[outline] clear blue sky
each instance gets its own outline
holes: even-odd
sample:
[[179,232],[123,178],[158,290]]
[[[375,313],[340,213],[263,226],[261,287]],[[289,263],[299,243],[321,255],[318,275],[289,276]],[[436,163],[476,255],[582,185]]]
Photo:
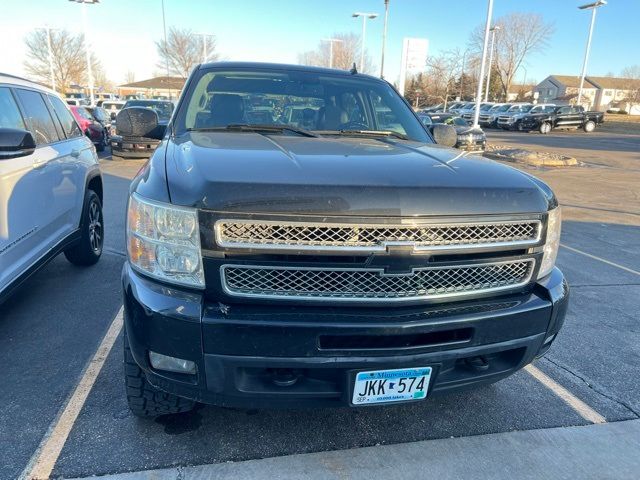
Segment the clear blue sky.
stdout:
[[[381,45],[383,0],[165,0],[167,26],[187,27],[197,32],[212,33],[217,36],[220,53],[228,60],[251,60],[295,63],[299,52],[314,48],[320,39],[336,32],[360,32],[361,21],[350,16],[353,11],[377,12],[382,15],[367,25],[367,48],[378,65]],[[126,70],[134,70],[138,81],[158,70],[154,41],[162,37],[161,0],[101,0],[100,4],[87,6],[93,47],[114,83],[123,83]],[[422,37],[430,40],[429,54],[457,47],[465,49],[471,29],[484,22],[487,1],[483,0],[391,0],[385,74],[390,81],[397,81],[403,37]],[[527,61],[527,78],[539,81],[549,74],[579,74],[589,25],[589,13],[576,8],[586,0],[495,0],[494,18],[514,11],[539,13],[555,25],[556,31],[547,51],[531,56]],[[0,71],[21,74],[24,51],[21,38],[32,29],[45,24],[80,32],[82,28],[80,5],[66,0],[4,0],[0,20]],[[609,0],[609,4],[598,11],[588,73],[592,75],[618,74],[626,66],[640,63],[640,0]]]

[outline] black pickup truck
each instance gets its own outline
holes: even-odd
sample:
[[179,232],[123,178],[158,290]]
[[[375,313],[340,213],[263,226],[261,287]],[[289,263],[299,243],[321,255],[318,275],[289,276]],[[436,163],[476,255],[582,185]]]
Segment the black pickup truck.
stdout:
[[[568,284],[555,264],[560,234],[560,207],[548,185],[524,172],[451,148],[458,138],[451,126],[437,123],[429,133],[407,103],[387,81],[360,73],[302,66],[223,62],[198,66],[187,81],[181,99],[158,148],[131,184],[126,225],[128,260],[123,267],[125,380],[128,405],[137,416],[154,416],[190,410],[196,402],[239,407],[364,406],[424,401],[426,397],[499,381],[548,351],[562,326],[569,298]],[[137,117],[146,131],[154,131],[157,115],[141,115]],[[295,118],[288,112],[302,110]]]
[[539,113],[523,116],[517,128],[524,131],[538,131],[544,135],[555,129],[582,129],[586,132],[589,133],[595,130],[596,126],[604,122],[604,113],[595,111],[585,111],[582,106],[557,106],[550,112]]

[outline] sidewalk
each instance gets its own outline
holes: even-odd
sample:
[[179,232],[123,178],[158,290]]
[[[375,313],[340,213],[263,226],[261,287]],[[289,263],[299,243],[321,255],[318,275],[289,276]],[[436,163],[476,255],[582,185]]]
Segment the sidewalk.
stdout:
[[309,480],[324,479],[360,479],[364,480],[404,478],[475,479],[483,478],[498,479],[551,479],[555,480],[596,479],[640,479],[640,419],[622,422],[595,425],[509,432],[471,437],[443,439],[357,449],[296,455],[240,462],[156,470],[98,477],[107,480],[132,480],[253,479]]

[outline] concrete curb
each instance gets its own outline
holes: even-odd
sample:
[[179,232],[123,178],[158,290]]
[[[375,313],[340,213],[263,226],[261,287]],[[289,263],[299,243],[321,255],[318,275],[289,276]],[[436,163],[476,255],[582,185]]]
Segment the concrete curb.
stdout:
[[145,471],[98,477],[105,480],[177,480],[204,479],[301,480],[340,479],[369,480],[394,478],[489,479],[573,480],[578,479],[637,479],[640,471],[640,420],[629,420],[615,423],[524,431],[517,431],[469,437],[451,438],[346,450],[295,455],[239,462]]
[[511,156],[493,152],[485,152],[483,155],[488,158],[495,160],[506,161],[510,162],[542,167],[542,166],[551,167],[566,167],[577,166],[580,164],[576,158],[568,157],[562,159],[540,158],[525,158],[527,159],[513,157]]

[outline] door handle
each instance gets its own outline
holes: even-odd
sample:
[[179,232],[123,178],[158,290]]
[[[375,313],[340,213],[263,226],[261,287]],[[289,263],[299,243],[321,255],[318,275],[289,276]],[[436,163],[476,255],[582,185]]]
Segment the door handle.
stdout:
[[70,154],[72,157],[77,158],[79,157],[81,152],[77,149],[73,149]]

